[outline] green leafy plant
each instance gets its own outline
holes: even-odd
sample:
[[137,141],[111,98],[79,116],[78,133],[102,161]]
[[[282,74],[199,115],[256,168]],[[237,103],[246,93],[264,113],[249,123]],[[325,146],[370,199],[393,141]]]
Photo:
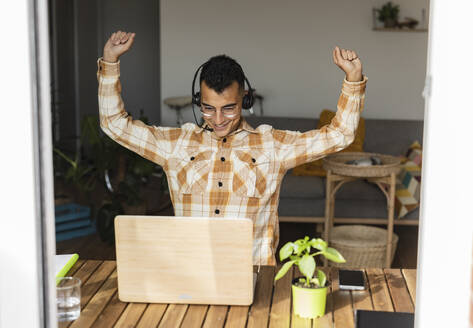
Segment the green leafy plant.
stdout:
[[79,191],[83,193],[87,193],[95,189],[96,181],[93,174],[94,166],[89,165],[85,162],[80,160],[78,152],[75,156],[75,159],[73,159],[57,148],[53,148],[54,153],[60,158],[70,165],[64,174],[64,177],[67,182],[72,183],[77,187]]
[[[112,190],[109,189],[111,198],[118,198],[129,205],[136,205],[144,201],[142,192],[142,188],[146,185],[151,175],[158,170],[157,165],[121,146],[110,138],[102,133],[99,124],[99,118],[95,115],[89,115],[84,117],[81,123],[83,144],[87,146],[90,159],[96,168],[98,178],[106,185],[105,178],[107,174],[111,181]],[[139,119],[146,124],[148,121],[141,110]]]
[[391,2],[389,1],[380,8],[382,9],[375,9],[378,14],[378,20],[382,22],[388,21],[392,21],[397,22],[399,15],[399,5],[395,5]]
[[[122,146],[101,132],[99,122],[99,118],[95,115],[88,115],[83,118],[82,123],[82,133],[83,143],[87,148],[87,153],[91,161],[96,168],[96,176],[106,188],[105,200],[99,205],[96,217],[98,233],[103,241],[107,241],[113,244],[114,238],[114,216],[121,214],[126,214],[130,207],[137,214],[145,214],[147,205],[144,190],[148,186],[151,176],[155,173],[159,174],[163,171],[159,166]],[[138,119],[148,125],[148,119],[143,114],[141,110]],[[162,189],[165,185],[166,175],[163,173],[161,179]]]
[[[328,246],[327,242],[319,238],[314,238],[310,239],[306,235],[304,239],[299,239],[294,242],[288,242],[281,248],[279,254],[281,262],[287,259],[290,259],[281,268],[275,277],[275,282],[285,275],[294,264],[297,265],[300,271],[306,277],[298,280],[306,287],[311,288],[324,287],[327,281],[325,273],[321,270],[316,269],[316,265],[315,256],[321,255],[331,261],[338,263],[344,263],[346,262],[342,255],[335,249]],[[318,250],[310,255],[311,249]]]
[[[73,152],[63,149],[58,145],[54,146],[55,174],[58,183],[64,181],[67,186],[67,192],[71,194],[73,200],[77,202],[79,200],[97,209],[92,216],[96,218],[97,228],[102,240],[113,241],[114,233],[113,219],[116,215],[125,213],[131,207],[136,211],[146,211],[146,195],[144,191],[149,185],[152,174],[161,175],[161,190],[167,190],[166,176],[161,167],[120,145],[102,132],[100,126],[98,115],[87,115],[82,117],[81,122],[80,148]],[[148,121],[141,110],[138,118],[147,125]],[[92,196],[97,186],[101,188]],[[97,194],[103,197],[96,198]]]

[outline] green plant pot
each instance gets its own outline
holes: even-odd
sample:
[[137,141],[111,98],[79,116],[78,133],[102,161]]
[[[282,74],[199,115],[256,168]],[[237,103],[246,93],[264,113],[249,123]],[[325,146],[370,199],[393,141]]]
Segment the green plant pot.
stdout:
[[397,20],[393,19],[386,19],[384,22],[384,27],[387,28],[395,28],[397,25]]
[[292,282],[293,308],[294,313],[299,316],[303,318],[315,318],[323,316],[325,314],[326,298],[327,294],[328,286],[320,288],[304,288],[296,286],[295,284],[300,278],[295,278]]

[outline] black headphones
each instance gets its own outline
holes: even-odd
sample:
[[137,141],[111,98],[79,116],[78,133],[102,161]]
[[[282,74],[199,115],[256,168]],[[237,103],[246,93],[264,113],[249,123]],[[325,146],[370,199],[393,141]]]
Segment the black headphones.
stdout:
[[[254,101],[254,97],[253,90],[247,78],[246,77],[242,68],[238,63],[236,63],[240,69],[242,73],[248,87],[248,93],[243,96],[242,103],[242,108],[247,110],[253,107]],[[201,106],[201,95],[200,91],[195,93],[195,82],[197,78],[198,74],[202,67],[209,62],[205,62],[205,63],[199,66],[194,75],[192,83],[192,101],[191,99],[193,114],[197,124],[197,120],[194,109],[194,105]]]

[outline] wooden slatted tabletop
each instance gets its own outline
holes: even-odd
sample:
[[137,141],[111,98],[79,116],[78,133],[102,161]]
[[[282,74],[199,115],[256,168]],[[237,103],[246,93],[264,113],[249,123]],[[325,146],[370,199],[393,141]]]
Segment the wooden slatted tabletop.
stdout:
[[207,327],[211,328],[244,327],[340,327],[347,328],[354,327],[354,310],[359,309],[404,312],[414,312],[416,289],[416,269],[368,269],[364,270],[369,288],[365,291],[344,291],[338,289],[338,269],[324,269],[332,281],[331,289],[327,299],[327,307],[325,316],[314,320],[303,319],[293,314],[291,307],[291,281],[294,275],[299,275],[296,268],[289,272],[274,285],[273,282],[275,267],[262,267],[258,277],[253,304],[249,306],[231,306],[164,304],[127,303],[118,301],[116,261],[78,260],[68,274],[80,278],[82,282],[81,316],[73,322],[60,322],[59,327],[181,327]]

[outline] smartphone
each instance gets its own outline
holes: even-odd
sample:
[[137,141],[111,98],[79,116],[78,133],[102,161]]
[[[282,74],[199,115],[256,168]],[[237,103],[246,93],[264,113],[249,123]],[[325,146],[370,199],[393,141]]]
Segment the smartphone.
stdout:
[[364,275],[362,271],[356,270],[339,270],[339,289],[344,290],[366,290]]

